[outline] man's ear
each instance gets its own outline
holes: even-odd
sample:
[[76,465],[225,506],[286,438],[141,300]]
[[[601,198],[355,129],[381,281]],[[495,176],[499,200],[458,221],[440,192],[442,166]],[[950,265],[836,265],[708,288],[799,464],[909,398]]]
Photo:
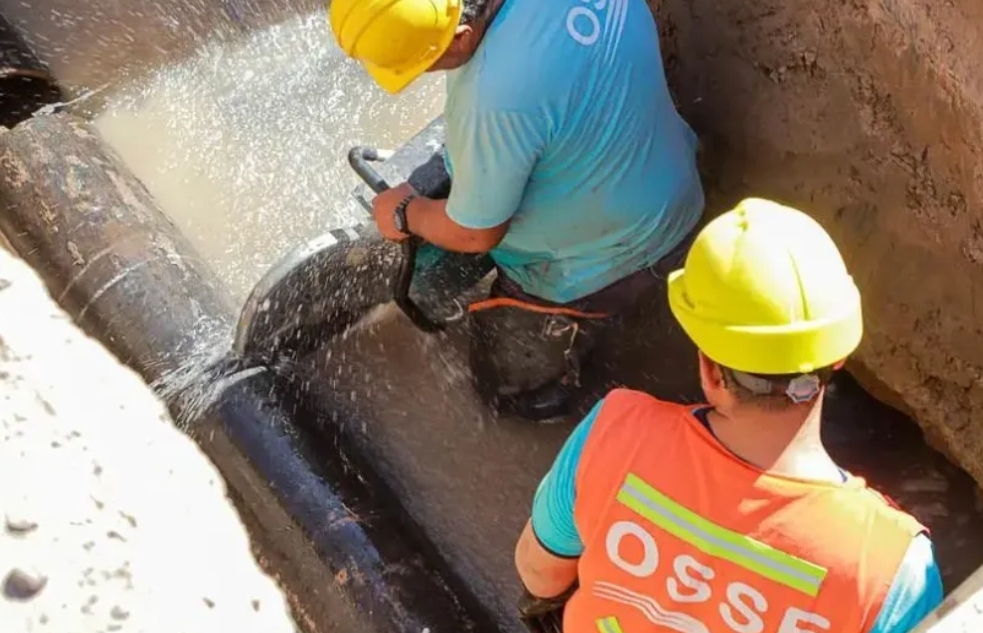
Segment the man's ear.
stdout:
[[846,360],[845,358],[832,365],[834,370],[839,370],[841,369],[845,366]]
[[472,37],[474,36],[474,29],[469,25],[461,24],[456,29],[450,48],[454,52],[467,51],[470,46]]
[[718,365],[698,350],[699,369],[702,386],[705,389],[716,389],[724,386],[723,376]]

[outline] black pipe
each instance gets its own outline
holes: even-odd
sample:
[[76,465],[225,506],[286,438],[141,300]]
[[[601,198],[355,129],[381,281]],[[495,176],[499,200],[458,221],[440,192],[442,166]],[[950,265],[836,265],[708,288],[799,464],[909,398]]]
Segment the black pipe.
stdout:
[[[330,413],[316,408],[316,400],[305,397],[305,389],[298,388],[299,376],[281,377],[266,371],[253,374],[227,388],[210,414],[222,419],[249,462],[262,474],[277,474],[269,482],[285,508],[306,529],[315,549],[330,568],[331,577],[344,577],[351,604],[361,606],[370,622],[372,631],[462,631],[493,630],[487,618],[481,624],[469,617],[445,581],[445,566],[428,561],[423,553],[437,554],[421,541],[414,548],[409,542],[420,538],[421,530],[407,521],[395,518],[390,509],[399,507],[399,501],[340,432]],[[296,425],[295,419],[305,419],[306,425]],[[273,400],[268,394],[279,394]]]
[[46,66],[38,60],[13,27],[7,20],[0,16],[0,126],[9,128],[26,119],[42,107],[63,102],[64,95]]
[[[90,333],[150,382],[170,380],[209,358],[201,352],[203,341],[212,341],[216,358],[226,344],[234,314],[224,289],[171,222],[159,210],[147,190],[104,144],[93,126],[68,115],[34,117],[0,137],[0,230],[18,253],[41,274],[54,298]],[[347,579],[333,584],[331,598],[340,600],[354,619],[350,626],[361,632],[439,632],[490,630],[479,609],[468,613],[450,587],[441,566],[419,554],[426,545],[414,536],[420,533],[387,489],[369,475],[337,433],[327,444],[296,422],[333,428],[338,421],[299,402],[286,402],[271,371],[260,369],[225,388],[209,415],[246,460],[254,478],[269,485],[261,495],[244,487],[235,493],[258,514],[270,495],[289,513],[289,524],[259,537],[270,542],[300,530],[316,552],[325,577]],[[193,398],[177,398],[170,402],[175,417],[188,416]],[[322,622],[307,622],[309,630],[326,631],[338,626],[329,614]],[[294,547],[286,566],[302,567],[312,563]],[[219,470],[235,468],[224,455],[211,454]],[[313,588],[295,585],[286,591],[302,600]],[[188,384],[213,383],[222,377],[205,373]],[[289,583],[291,572],[276,574]]]

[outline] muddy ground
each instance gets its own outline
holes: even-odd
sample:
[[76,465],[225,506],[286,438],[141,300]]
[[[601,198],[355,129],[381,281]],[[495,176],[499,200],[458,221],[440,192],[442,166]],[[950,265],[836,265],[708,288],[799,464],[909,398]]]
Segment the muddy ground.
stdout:
[[[519,588],[512,566],[512,546],[527,516],[534,490],[577,419],[543,427],[512,419],[494,419],[473,398],[467,372],[465,335],[461,328],[444,335],[425,336],[401,319],[356,336],[311,360],[320,366],[322,386],[333,392],[342,416],[415,519],[483,602],[491,606],[504,625],[518,631],[511,609]],[[845,373],[836,384],[826,410],[825,438],[840,464],[874,483],[933,530],[947,587],[951,590],[983,562],[983,515],[977,511],[974,481],[925,444],[917,424],[868,396]],[[617,384],[642,389],[663,398],[697,402],[700,396],[695,370],[695,352],[673,321],[660,291],[652,291],[617,340],[602,341],[596,367],[580,408],[583,412],[607,389]]]

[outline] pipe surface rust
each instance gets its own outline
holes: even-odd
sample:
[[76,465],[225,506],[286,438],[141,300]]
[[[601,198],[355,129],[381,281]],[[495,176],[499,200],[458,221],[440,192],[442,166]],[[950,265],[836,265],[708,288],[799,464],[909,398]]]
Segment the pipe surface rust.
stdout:
[[[402,511],[399,502],[344,441],[330,412],[304,401],[303,390],[285,388],[290,381],[263,367],[231,377],[215,403],[193,424],[199,429],[213,429],[212,438],[196,437],[225,476],[243,514],[254,517],[251,527],[260,559],[283,584],[305,631],[452,632],[491,630],[481,608],[450,587],[453,578],[442,566],[438,556],[424,556],[427,545]],[[52,295],[77,323],[151,383],[200,362],[201,342],[231,332],[235,311],[224,289],[173,224],[161,212],[148,192],[86,121],[62,114],[35,117],[0,135],[0,232],[45,281]],[[170,402],[175,418],[188,417],[188,400]],[[280,524],[268,517],[279,512],[286,518]]]

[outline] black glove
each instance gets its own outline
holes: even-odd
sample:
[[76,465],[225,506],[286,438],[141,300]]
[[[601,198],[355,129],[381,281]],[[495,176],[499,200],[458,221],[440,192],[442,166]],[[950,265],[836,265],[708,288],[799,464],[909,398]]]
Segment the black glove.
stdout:
[[517,605],[520,618],[530,633],[562,633],[562,627],[563,613],[566,603],[577,588],[576,584],[558,596],[551,598],[539,598],[532,595],[526,590],[520,598]]

